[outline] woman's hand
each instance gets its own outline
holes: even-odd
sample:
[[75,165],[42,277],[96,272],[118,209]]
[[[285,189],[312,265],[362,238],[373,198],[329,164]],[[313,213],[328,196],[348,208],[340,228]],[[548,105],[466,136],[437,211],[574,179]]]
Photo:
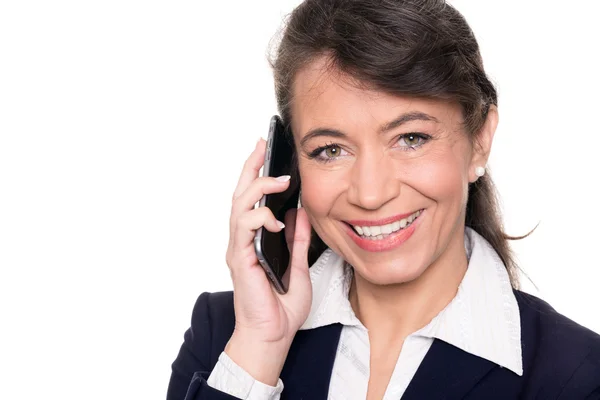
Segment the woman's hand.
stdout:
[[294,336],[309,314],[312,300],[312,288],[309,275],[307,256],[311,229],[306,213],[302,208],[286,215],[286,237],[290,251],[289,280],[289,287],[286,295],[281,295],[274,290],[257,258],[254,248],[255,231],[264,226],[268,231],[279,232],[282,228],[270,209],[263,207],[254,209],[254,205],[266,194],[282,192],[286,190],[290,181],[271,177],[258,177],[259,171],[263,164],[266,142],[261,138],[255,149],[244,165],[238,184],[233,196],[230,224],[230,238],[226,258],[232,277],[234,289],[235,331],[225,349],[229,357],[248,372],[256,379],[273,386],[276,382]]

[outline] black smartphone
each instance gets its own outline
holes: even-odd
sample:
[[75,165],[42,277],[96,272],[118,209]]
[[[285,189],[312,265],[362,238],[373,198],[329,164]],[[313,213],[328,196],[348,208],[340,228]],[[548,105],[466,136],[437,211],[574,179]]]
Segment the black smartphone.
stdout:
[[[276,115],[271,118],[262,176],[277,177],[283,175],[291,175],[289,187],[283,192],[264,195],[260,201],[259,207],[267,206],[279,221],[285,222],[285,216],[288,211],[298,207],[300,188],[300,181],[297,173],[292,173],[293,157],[293,137],[285,133],[285,127],[280,117]],[[255,250],[258,259],[277,292],[285,294],[289,287],[289,276],[286,272],[289,266],[290,256],[285,237],[285,229],[293,229],[287,226],[282,230],[276,233],[270,232],[263,227],[256,231],[254,242]]]

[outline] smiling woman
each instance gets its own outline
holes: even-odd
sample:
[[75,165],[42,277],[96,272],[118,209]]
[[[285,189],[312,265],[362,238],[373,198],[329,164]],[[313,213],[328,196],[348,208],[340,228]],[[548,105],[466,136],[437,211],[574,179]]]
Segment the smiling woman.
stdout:
[[252,243],[254,231],[262,227],[277,233],[283,228],[268,208],[253,206],[263,195],[286,191],[290,178],[257,177],[265,155],[265,143],[261,141],[246,163],[233,197],[228,258],[235,292],[200,295],[182,348],[174,363],[168,399],[271,399],[275,398],[342,399],[600,399],[600,336],[561,315],[545,302],[519,290],[516,264],[508,243],[512,238],[504,233],[493,182],[486,168],[499,119],[496,91],[485,72],[477,41],[462,15],[443,0],[388,0],[376,1],[306,0],[291,13],[273,62],[278,108],[295,148],[293,176],[301,182],[301,204],[294,222],[285,227],[293,233],[289,290],[283,296],[272,289],[257,260]]
[[[380,285],[412,281],[427,269],[432,273],[436,268],[427,267],[463,259],[465,267],[463,240],[468,196],[465,190],[469,184],[481,185],[475,172],[476,166],[485,166],[497,120],[497,112],[493,106],[477,138],[477,148],[463,128],[462,110],[458,102],[388,93],[356,85],[346,76],[332,68],[328,59],[322,57],[298,72],[294,85],[297,100],[292,103],[292,131],[297,142],[300,178],[302,185],[302,204],[316,233],[328,246],[352,265],[357,273],[357,286],[361,276],[370,282]],[[367,220],[350,225],[374,226],[374,232],[367,232],[369,237],[378,236],[382,225],[397,221],[422,209],[418,222],[395,234],[373,240],[362,237],[347,229],[350,220]],[[494,230],[490,236],[502,236],[496,210],[489,206],[486,218],[488,232]],[[448,268],[456,274],[465,273],[459,268]],[[402,245],[414,233],[414,239]],[[329,139],[337,142],[324,145]],[[506,252],[505,257],[510,261],[510,253]]]

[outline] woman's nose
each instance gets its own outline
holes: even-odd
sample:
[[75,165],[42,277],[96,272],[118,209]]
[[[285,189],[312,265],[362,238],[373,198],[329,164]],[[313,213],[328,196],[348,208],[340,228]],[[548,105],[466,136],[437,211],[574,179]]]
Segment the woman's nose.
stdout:
[[356,205],[365,209],[375,210],[381,207],[391,200],[399,196],[400,192],[400,183],[395,173],[393,163],[383,154],[376,155],[366,155],[360,158],[354,163],[352,172],[350,178],[351,181],[348,187],[348,201]]

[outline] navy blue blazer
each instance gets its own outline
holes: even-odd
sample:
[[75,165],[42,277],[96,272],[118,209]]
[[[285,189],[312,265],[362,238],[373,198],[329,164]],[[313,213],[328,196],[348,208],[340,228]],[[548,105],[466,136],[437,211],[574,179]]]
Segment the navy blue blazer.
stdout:
[[[561,400],[600,399],[600,336],[556,312],[549,304],[534,296],[515,290],[515,295],[520,309],[523,362],[524,374],[520,376],[487,360],[468,353],[441,340],[435,339],[404,394],[401,400],[476,399],[494,400],[521,399]],[[191,327],[184,335],[184,342],[173,365],[166,400],[232,400],[236,398],[207,386],[207,380],[234,329],[233,292],[200,294],[193,311]],[[298,331],[287,357],[281,376],[285,386],[280,399],[327,400],[329,384],[342,326],[334,324],[315,329]]]

